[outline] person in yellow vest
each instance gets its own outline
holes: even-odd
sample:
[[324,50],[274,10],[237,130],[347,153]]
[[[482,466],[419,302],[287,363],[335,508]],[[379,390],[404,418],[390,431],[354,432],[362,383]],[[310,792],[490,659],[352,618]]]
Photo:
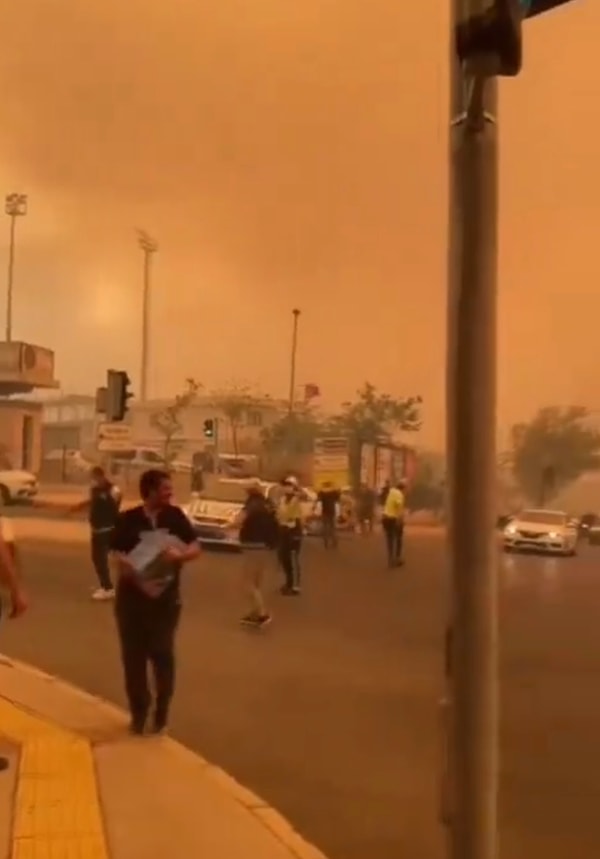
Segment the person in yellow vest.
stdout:
[[303,514],[300,500],[298,483],[295,477],[289,477],[283,481],[283,493],[277,505],[276,513],[279,526],[279,560],[286,579],[281,590],[282,596],[300,595],[300,569],[299,558],[304,528]]
[[391,486],[387,492],[383,503],[382,524],[385,537],[389,567],[402,566],[405,504],[405,492],[406,482],[402,480]]

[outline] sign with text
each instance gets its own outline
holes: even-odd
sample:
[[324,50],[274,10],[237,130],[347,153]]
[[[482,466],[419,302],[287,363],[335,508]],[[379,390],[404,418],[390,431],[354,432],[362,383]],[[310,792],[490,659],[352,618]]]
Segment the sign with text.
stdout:
[[326,483],[331,483],[339,489],[348,486],[350,481],[349,445],[347,439],[343,437],[322,437],[316,439],[314,443],[314,462],[313,475],[315,488],[319,489]]
[[132,445],[131,433],[131,429],[128,425],[121,423],[115,423],[103,422],[98,424],[97,435],[97,448],[99,452],[117,452],[131,449]]

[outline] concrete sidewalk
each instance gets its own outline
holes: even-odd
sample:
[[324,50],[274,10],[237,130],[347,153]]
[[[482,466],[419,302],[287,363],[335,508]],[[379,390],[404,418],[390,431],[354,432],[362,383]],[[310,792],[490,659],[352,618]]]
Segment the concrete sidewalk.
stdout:
[[224,859],[325,859],[322,853],[305,841],[277,812],[222,771],[167,738],[132,738],[126,733],[126,715],[114,707],[34,669],[2,658],[0,662],[0,753],[11,758],[10,770],[0,773],[0,855],[16,859],[150,859],[203,857]]

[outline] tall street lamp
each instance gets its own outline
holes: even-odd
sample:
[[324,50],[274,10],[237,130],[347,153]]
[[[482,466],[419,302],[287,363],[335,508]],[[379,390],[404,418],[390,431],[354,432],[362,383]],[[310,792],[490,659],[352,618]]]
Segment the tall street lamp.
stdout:
[[140,398],[143,403],[147,400],[148,378],[149,340],[150,318],[150,297],[152,257],[158,250],[158,244],[148,233],[141,229],[137,230],[138,238],[138,244],[144,255],[143,272],[143,290],[142,323],[141,361],[140,384]]
[[301,312],[298,308],[292,310],[293,319],[292,340],[291,350],[290,373],[289,406],[289,415],[292,416],[294,409],[294,398],[296,374],[297,341],[298,337],[298,325]]
[[10,228],[9,251],[7,281],[6,326],[6,342],[11,342],[12,338],[13,294],[15,250],[16,221],[19,216],[25,216],[27,213],[27,194],[11,193],[6,196],[5,201],[5,213],[10,217]]

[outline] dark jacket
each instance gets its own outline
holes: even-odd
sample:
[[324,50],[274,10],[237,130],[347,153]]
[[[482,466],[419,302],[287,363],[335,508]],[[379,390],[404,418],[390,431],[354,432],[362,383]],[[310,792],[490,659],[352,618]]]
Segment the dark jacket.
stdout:
[[244,505],[244,519],[240,531],[239,538],[242,546],[249,546],[273,548],[277,545],[278,533],[278,527],[276,517],[272,505],[261,493],[251,493]]
[[101,485],[90,488],[89,521],[92,531],[110,531],[115,525],[119,512],[121,500],[120,493],[116,493],[114,485],[109,481],[105,481]]

